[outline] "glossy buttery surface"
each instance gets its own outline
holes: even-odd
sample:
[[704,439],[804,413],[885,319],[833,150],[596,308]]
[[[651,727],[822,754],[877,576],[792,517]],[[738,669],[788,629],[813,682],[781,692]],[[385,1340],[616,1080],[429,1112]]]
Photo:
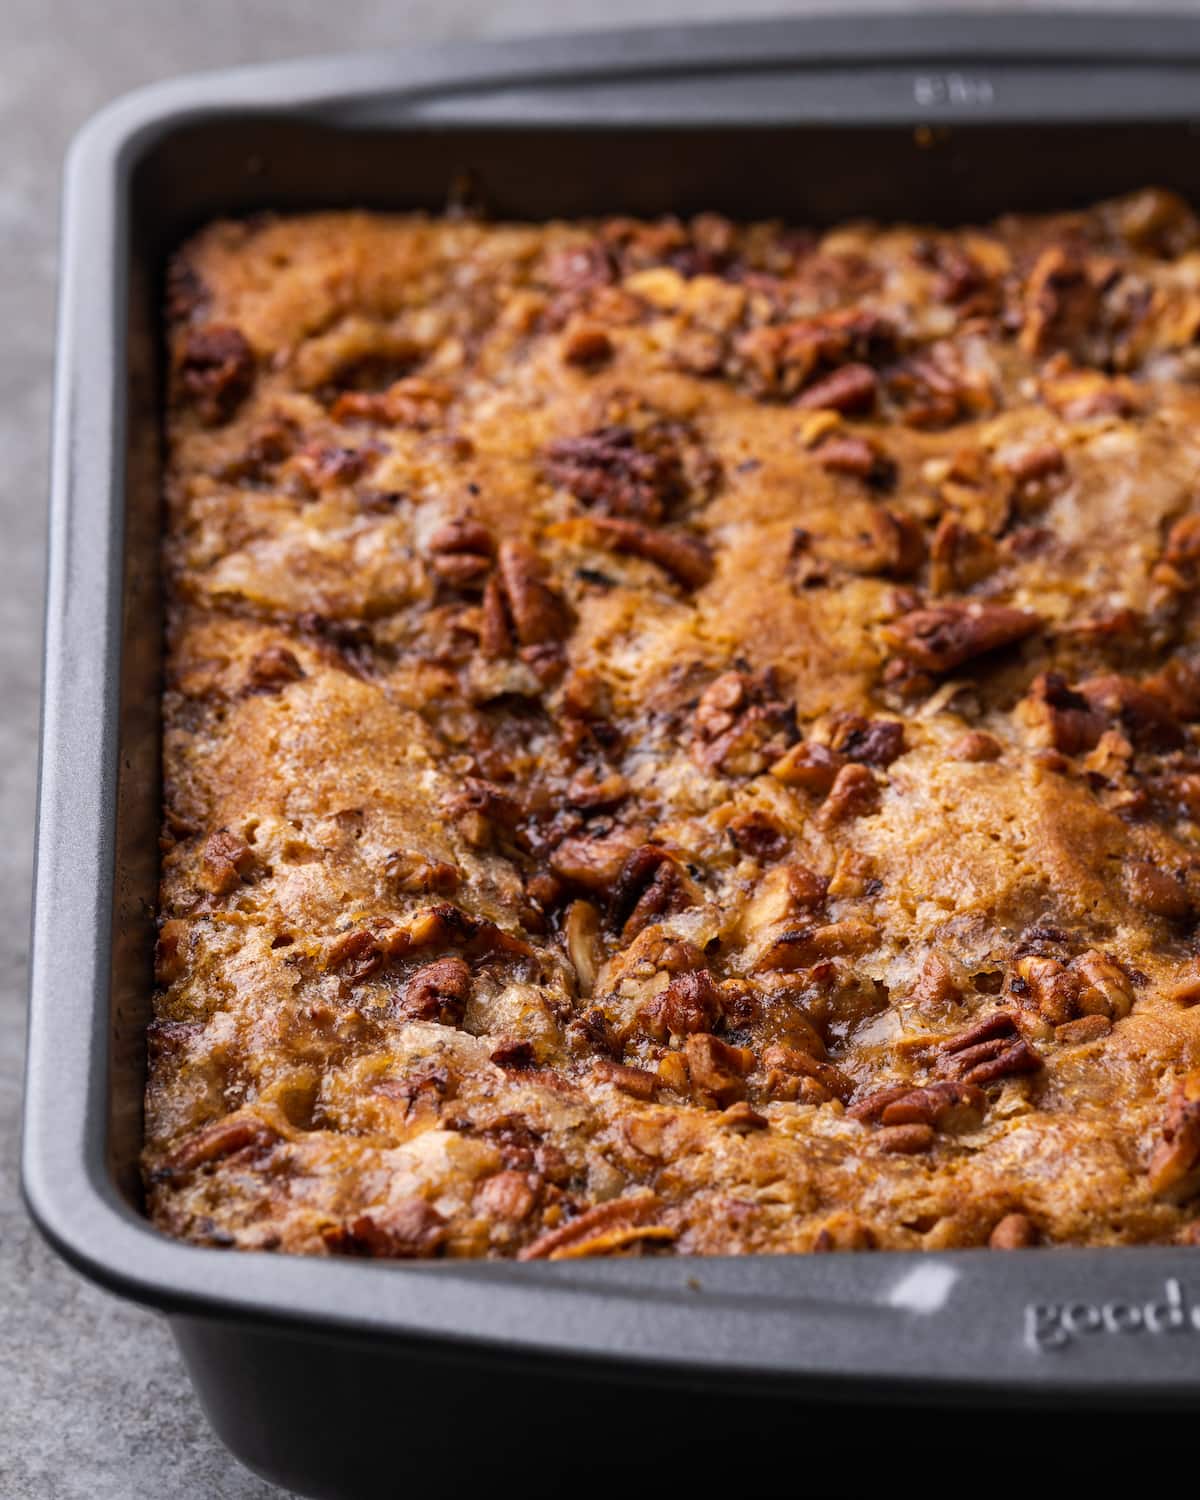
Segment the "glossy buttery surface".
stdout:
[[171,591],[162,900],[144,1167],[156,1223],[204,1244],[391,1256],[546,1256],[1197,1241],[1200,1181],[1200,858],[1200,662],[1197,643],[1200,231],[1184,205],[1152,191],[1090,212],[951,231],[859,224],[818,233],[719,220],[528,225],[345,214],[211,226],[177,256],[170,284],[171,409],[166,552]]

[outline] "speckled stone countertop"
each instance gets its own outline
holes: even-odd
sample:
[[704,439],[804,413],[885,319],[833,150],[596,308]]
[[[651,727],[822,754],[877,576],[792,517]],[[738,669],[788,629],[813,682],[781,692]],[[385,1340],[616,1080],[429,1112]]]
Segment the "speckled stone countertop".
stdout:
[[[17,1148],[33,809],[58,195],[62,154],[72,132],[93,110],[126,89],[185,71],[337,50],[403,45],[417,40],[527,33],[535,30],[840,9],[897,10],[895,0],[685,0],[417,0],[207,0],[203,6],[172,0],[4,0],[0,13],[0,517],[7,569],[0,593],[0,1015],[0,1496],[5,1500],[185,1500],[257,1500],[282,1493],[240,1468],[209,1432],[162,1321],[89,1287],[50,1253],[27,1223],[17,1185]],[[961,1],[929,8],[1020,9]]]

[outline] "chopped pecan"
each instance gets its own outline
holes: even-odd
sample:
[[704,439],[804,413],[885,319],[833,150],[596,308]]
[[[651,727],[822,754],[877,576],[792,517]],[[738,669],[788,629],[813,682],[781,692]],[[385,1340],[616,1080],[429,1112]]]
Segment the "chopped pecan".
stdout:
[[564,363],[586,369],[595,369],[609,361],[613,356],[614,348],[611,338],[605,329],[595,324],[581,323],[568,330],[563,339],[561,351]]
[[767,1118],[753,1109],[744,1099],[736,1102],[722,1112],[719,1123],[739,1134],[768,1129],[770,1123]]
[[1104,416],[1127,417],[1135,415],[1141,409],[1137,388],[1126,377],[1108,376],[1096,369],[1074,369],[1067,367],[1052,372],[1042,379],[1041,386],[1043,396],[1048,405],[1065,421],[1080,421]]
[[436,1254],[446,1238],[447,1224],[442,1215],[422,1198],[410,1197],[395,1203],[372,1209],[344,1223],[322,1230],[322,1237],[330,1253],[378,1258],[413,1259],[429,1258]]
[[296,456],[292,468],[297,478],[307,491],[315,494],[332,487],[352,484],[370,470],[379,461],[379,450],[371,447],[346,447],[314,441],[305,445]]
[[628,856],[616,883],[612,898],[612,919],[625,941],[629,941],[647,927],[661,918],[684,910],[696,904],[698,897],[694,886],[673,856],[663,846],[643,843]]
[[162,921],[156,942],[154,960],[154,971],[156,983],[163,986],[170,985],[185,972],[186,964],[186,954],[188,943],[188,924],[179,918],[169,918]]
[[469,517],[458,517],[435,529],[428,542],[432,567],[438,576],[453,586],[460,587],[478,582],[490,571],[496,548],[494,537],[488,527]]
[[902,721],[885,719],[866,719],[858,715],[844,714],[834,721],[830,742],[833,750],[850,761],[885,769],[905,752],[905,731]]
[[1200,515],[1190,514],[1175,522],[1168,534],[1162,558],[1154,571],[1154,580],[1178,592],[1189,592],[1200,586]]
[[1076,1045],[1098,1040],[1111,1032],[1112,1022],[1105,1016],[1093,1014],[1081,1016],[1075,1019],[1055,1026],[1055,1041],[1067,1045]]
[[773,818],[760,810],[749,810],[736,814],[729,822],[726,830],[735,847],[745,854],[764,862],[778,860],[786,854],[789,843],[788,835]]
[[946,516],[941,521],[934,535],[930,550],[930,590],[937,595],[966,591],[994,571],[999,562],[999,550],[991,537],[971,529],[952,516]]
[[628,828],[618,824],[606,833],[584,833],[564,839],[550,856],[550,867],[554,874],[571,885],[606,894],[614,891],[630,856],[643,845],[644,829]]
[[519,1222],[527,1218],[535,1206],[542,1181],[537,1174],[505,1169],[486,1179],[476,1191],[475,1202],[481,1212],[490,1219],[500,1219],[512,1222]]
[[902,616],[885,630],[886,637],[899,653],[922,670],[937,674],[945,674],[981,655],[1022,640],[1041,629],[1042,619],[1033,612],[1000,605],[978,604],[949,604],[938,607],[914,610]]
[[798,787],[814,795],[823,796],[830,791],[840,770],[845,763],[844,758],[823,744],[807,741],[795,745],[769,768],[771,775],[785,785]]
[[1152,1154],[1148,1168],[1150,1190],[1157,1196],[1180,1203],[1200,1191],[1200,1069],[1194,1069],[1177,1080],[1169,1097],[1162,1138]]
[[801,409],[831,409],[847,414],[863,414],[872,410],[875,406],[879,385],[879,378],[871,365],[852,363],[841,366],[807,386],[794,403]]
[[1186,738],[1166,694],[1117,674],[1108,674],[1087,679],[1078,684],[1077,690],[1093,711],[1109,723],[1117,724],[1136,748],[1161,752],[1179,748],[1185,744]]
[[880,931],[871,923],[859,919],[850,918],[816,927],[806,927],[785,930],[774,936],[755,961],[755,972],[790,971],[811,966],[829,958],[868,951],[876,946]]
[[177,347],[175,362],[176,371],[185,396],[192,401],[202,421],[214,427],[228,421],[249,394],[255,378],[255,359],[252,349],[242,333],[233,326],[212,324],[186,329]]
[[575,777],[567,788],[566,799],[569,806],[581,810],[590,815],[612,811],[630,796],[630,783],[620,773],[614,772],[599,776],[590,770],[586,770]]
[[896,1154],[920,1154],[932,1148],[936,1138],[935,1131],[931,1125],[916,1123],[882,1127],[875,1137],[876,1144],[881,1151]]
[[1089,336],[1100,309],[1099,289],[1090,275],[1087,263],[1066,245],[1052,245],[1044,250],[1034,265],[1025,287],[1023,324],[1019,340],[1022,350],[1032,357],[1056,349],[1066,349],[1086,359],[1092,353]]
[[352,986],[363,982],[377,972],[384,964],[386,957],[384,946],[378,937],[366,927],[357,927],[340,934],[331,944],[325,956],[325,967],[332,972],[343,972],[346,983]]
[[518,1258],[523,1261],[543,1259],[556,1260],[604,1253],[641,1240],[667,1240],[675,1238],[675,1232],[667,1226],[654,1223],[662,1208],[661,1201],[652,1193],[610,1200],[586,1211],[566,1223],[544,1233],[523,1249]]
[[202,881],[206,889],[216,896],[229,895],[254,868],[254,857],[245,840],[225,828],[212,833],[206,842],[202,857]]
[[839,769],[832,786],[819,811],[819,820],[823,826],[828,827],[877,812],[880,801],[879,785],[866,765],[848,764]]
[[700,697],[692,718],[691,758],[704,768],[734,776],[755,776],[783,755],[796,736],[794,708],[780,699],[774,673],[768,672],[756,675],[731,670],[714,679]]
[[[793,397],[805,386],[815,390],[847,368],[853,372],[845,389],[851,392],[869,377],[873,401],[875,376],[870,364],[891,356],[896,346],[896,329],[879,315],[860,308],[847,308],[815,317],[765,325],[750,329],[736,340],[730,371],[740,377],[757,396],[781,399]],[[818,400],[807,404],[838,409],[836,401]]]
[[817,1083],[830,1096],[845,1102],[852,1097],[855,1086],[853,1080],[833,1064],[799,1049],[779,1044],[773,1044],[765,1049],[762,1056],[762,1064],[767,1073],[767,1088],[773,1093],[779,1092],[775,1074],[807,1078]]
[[639,1068],[631,1067],[602,1059],[595,1066],[594,1072],[599,1081],[611,1085],[620,1091],[647,1102],[653,1100],[659,1081],[655,1074]]
[[690,1034],[684,1047],[694,1096],[706,1107],[724,1108],[746,1095],[745,1077],[754,1065],[754,1055],[747,1049],[727,1044],[708,1032]]
[[1071,688],[1062,674],[1051,672],[1037,676],[1021,709],[1024,720],[1054,748],[1069,756],[1094,748],[1107,727],[1104,715],[1081,694]]
[[931,1017],[945,1014],[961,1000],[961,989],[948,962],[939,953],[931,952],[926,955],[917,979],[909,996],[910,1001],[922,1015]]
[[445,420],[445,410],[454,400],[455,390],[446,383],[420,376],[407,376],[395,381],[382,391],[346,390],[337,395],[331,408],[332,419],[339,423],[366,422],[426,430],[440,425]]
[[869,487],[878,491],[890,490],[895,482],[897,472],[895,463],[873,443],[862,437],[850,435],[840,436],[836,435],[822,442],[815,450],[815,457],[820,466],[832,472],[851,476],[860,479]]
[[907,1094],[886,1104],[880,1115],[881,1125],[890,1126],[918,1123],[929,1125],[949,1133],[974,1130],[980,1124],[988,1100],[979,1088],[971,1084],[946,1081],[913,1090]]
[[697,535],[682,531],[650,527],[640,522],[609,517],[598,517],[592,524],[600,545],[616,553],[638,556],[662,569],[686,589],[694,590],[708,582],[713,572],[712,554],[707,543]]
[[952,742],[948,749],[949,758],[972,763],[989,762],[998,759],[1003,752],[1003,747],[993,735],[983,731],[967,731]]
[[990,1249],[1015,1250],[1029,1248],[1037,1244],[1038,1236],[1036,1227],[1028,1215],[1020,1212],[1012,1212],[1003,1216],[992,1229],[988,1242]]
[[929,346],[925,352],[911,355],[887,371],[887,393],[899,407],[905,425],[920,429],[946,428],[961,419],[972,406],[988,403],[989,395],[969,384],[959,352],[948,341]]
[[461,881],[461,873],[455,865],[442,861],[432,861],[417,853],[405,850],[394,850],[386,856],[383,866],[384,873],[397,889],[409,894],[429,894],[454,895]]
[[1001,466],[1011,477],[1013,485],[1013,497],[1018,511],[1023,517],[1035,513],[1044,507],[1063,486],[1066,473],[1066,461],[1061,449],[1053,442],[1042,442],[1007,452],[1002,457]]
[[592,994],[602,959],[599,934],[599,913],[589,901],[576,900],[568,907],[564,923],[564,935],[568,956],[574,969],[579,994],[586,998]]
[[215,1121],[191,1133],[172,1149],[163,1163],[163,1170],[170,1175],[185,1174],[248,1149],[264,1151],[275,1145],[280,1138],[275,1128],[257,1116],[243,1113]]
[[675,974],[666,987],[653,996],[638,1012],[638,1022],[648,1036],[660,1042],[710,1030],[722,1016],[721,992],[706,969]]
[[1113,1019],[1119,1019],[1129,1014],[1134,1001],[1134,986],[1129,974],[1123,966],[1099,951],[1089,950],[1072,960],[1070,966],[1078,975],[1083,985],[1077,1006],[1083,1014],[1097,1014]]
[[461,1024],[471,992],[471,971],[464,959],[449,955],[420,968],[409,982],[400,1001],[399,1009],[402,1014],[414,1020],[433,1021],[452,1026]]
[[[489,1061],[506,1070],[521,1071],[529,1069],[536,1065],[536,1058],[534,1048],[528,1040],[516,1038],[505,1038],[489,1053]],[[427,968],[423,973],[428,974]]]
[[290,683],[304,678],[305,674],[293,652],[277,644],[265,648],[252,656],[248,664],[245,686],[246,693],[278,694]]

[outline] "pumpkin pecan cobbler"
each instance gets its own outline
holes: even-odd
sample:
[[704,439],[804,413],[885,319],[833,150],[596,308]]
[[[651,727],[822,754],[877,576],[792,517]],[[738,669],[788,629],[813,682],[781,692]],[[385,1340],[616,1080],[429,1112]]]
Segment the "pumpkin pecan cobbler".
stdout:
[[495,225],[406,215],[336,214],[213,225],[177,255],[169,281],[168,659],[163,872],[144,1166],[154,1221],[198,1243],[388,1257],[519,1257],[1200,1241],[1200,226],[1182,202],[1156,190],[1084,211],[955,230],[854,224],[823,233],[719,219]]

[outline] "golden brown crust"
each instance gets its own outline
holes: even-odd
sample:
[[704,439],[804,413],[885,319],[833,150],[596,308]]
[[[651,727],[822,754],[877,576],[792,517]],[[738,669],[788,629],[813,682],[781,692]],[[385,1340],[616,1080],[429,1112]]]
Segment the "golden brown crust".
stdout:
[[515,1257],[1191,1241],[1200,1208],[1199,1106],[1200,536],[1200,232],[1184,205],[1152,191],[1086,212],[951,231],[858,225],[818,235],[720,220],[523,225],[343,214],[213,225],[179,253],[170,284],[169,648],[163,874],[144,1168],[155,1222],[195,1242],[320,1253]]

